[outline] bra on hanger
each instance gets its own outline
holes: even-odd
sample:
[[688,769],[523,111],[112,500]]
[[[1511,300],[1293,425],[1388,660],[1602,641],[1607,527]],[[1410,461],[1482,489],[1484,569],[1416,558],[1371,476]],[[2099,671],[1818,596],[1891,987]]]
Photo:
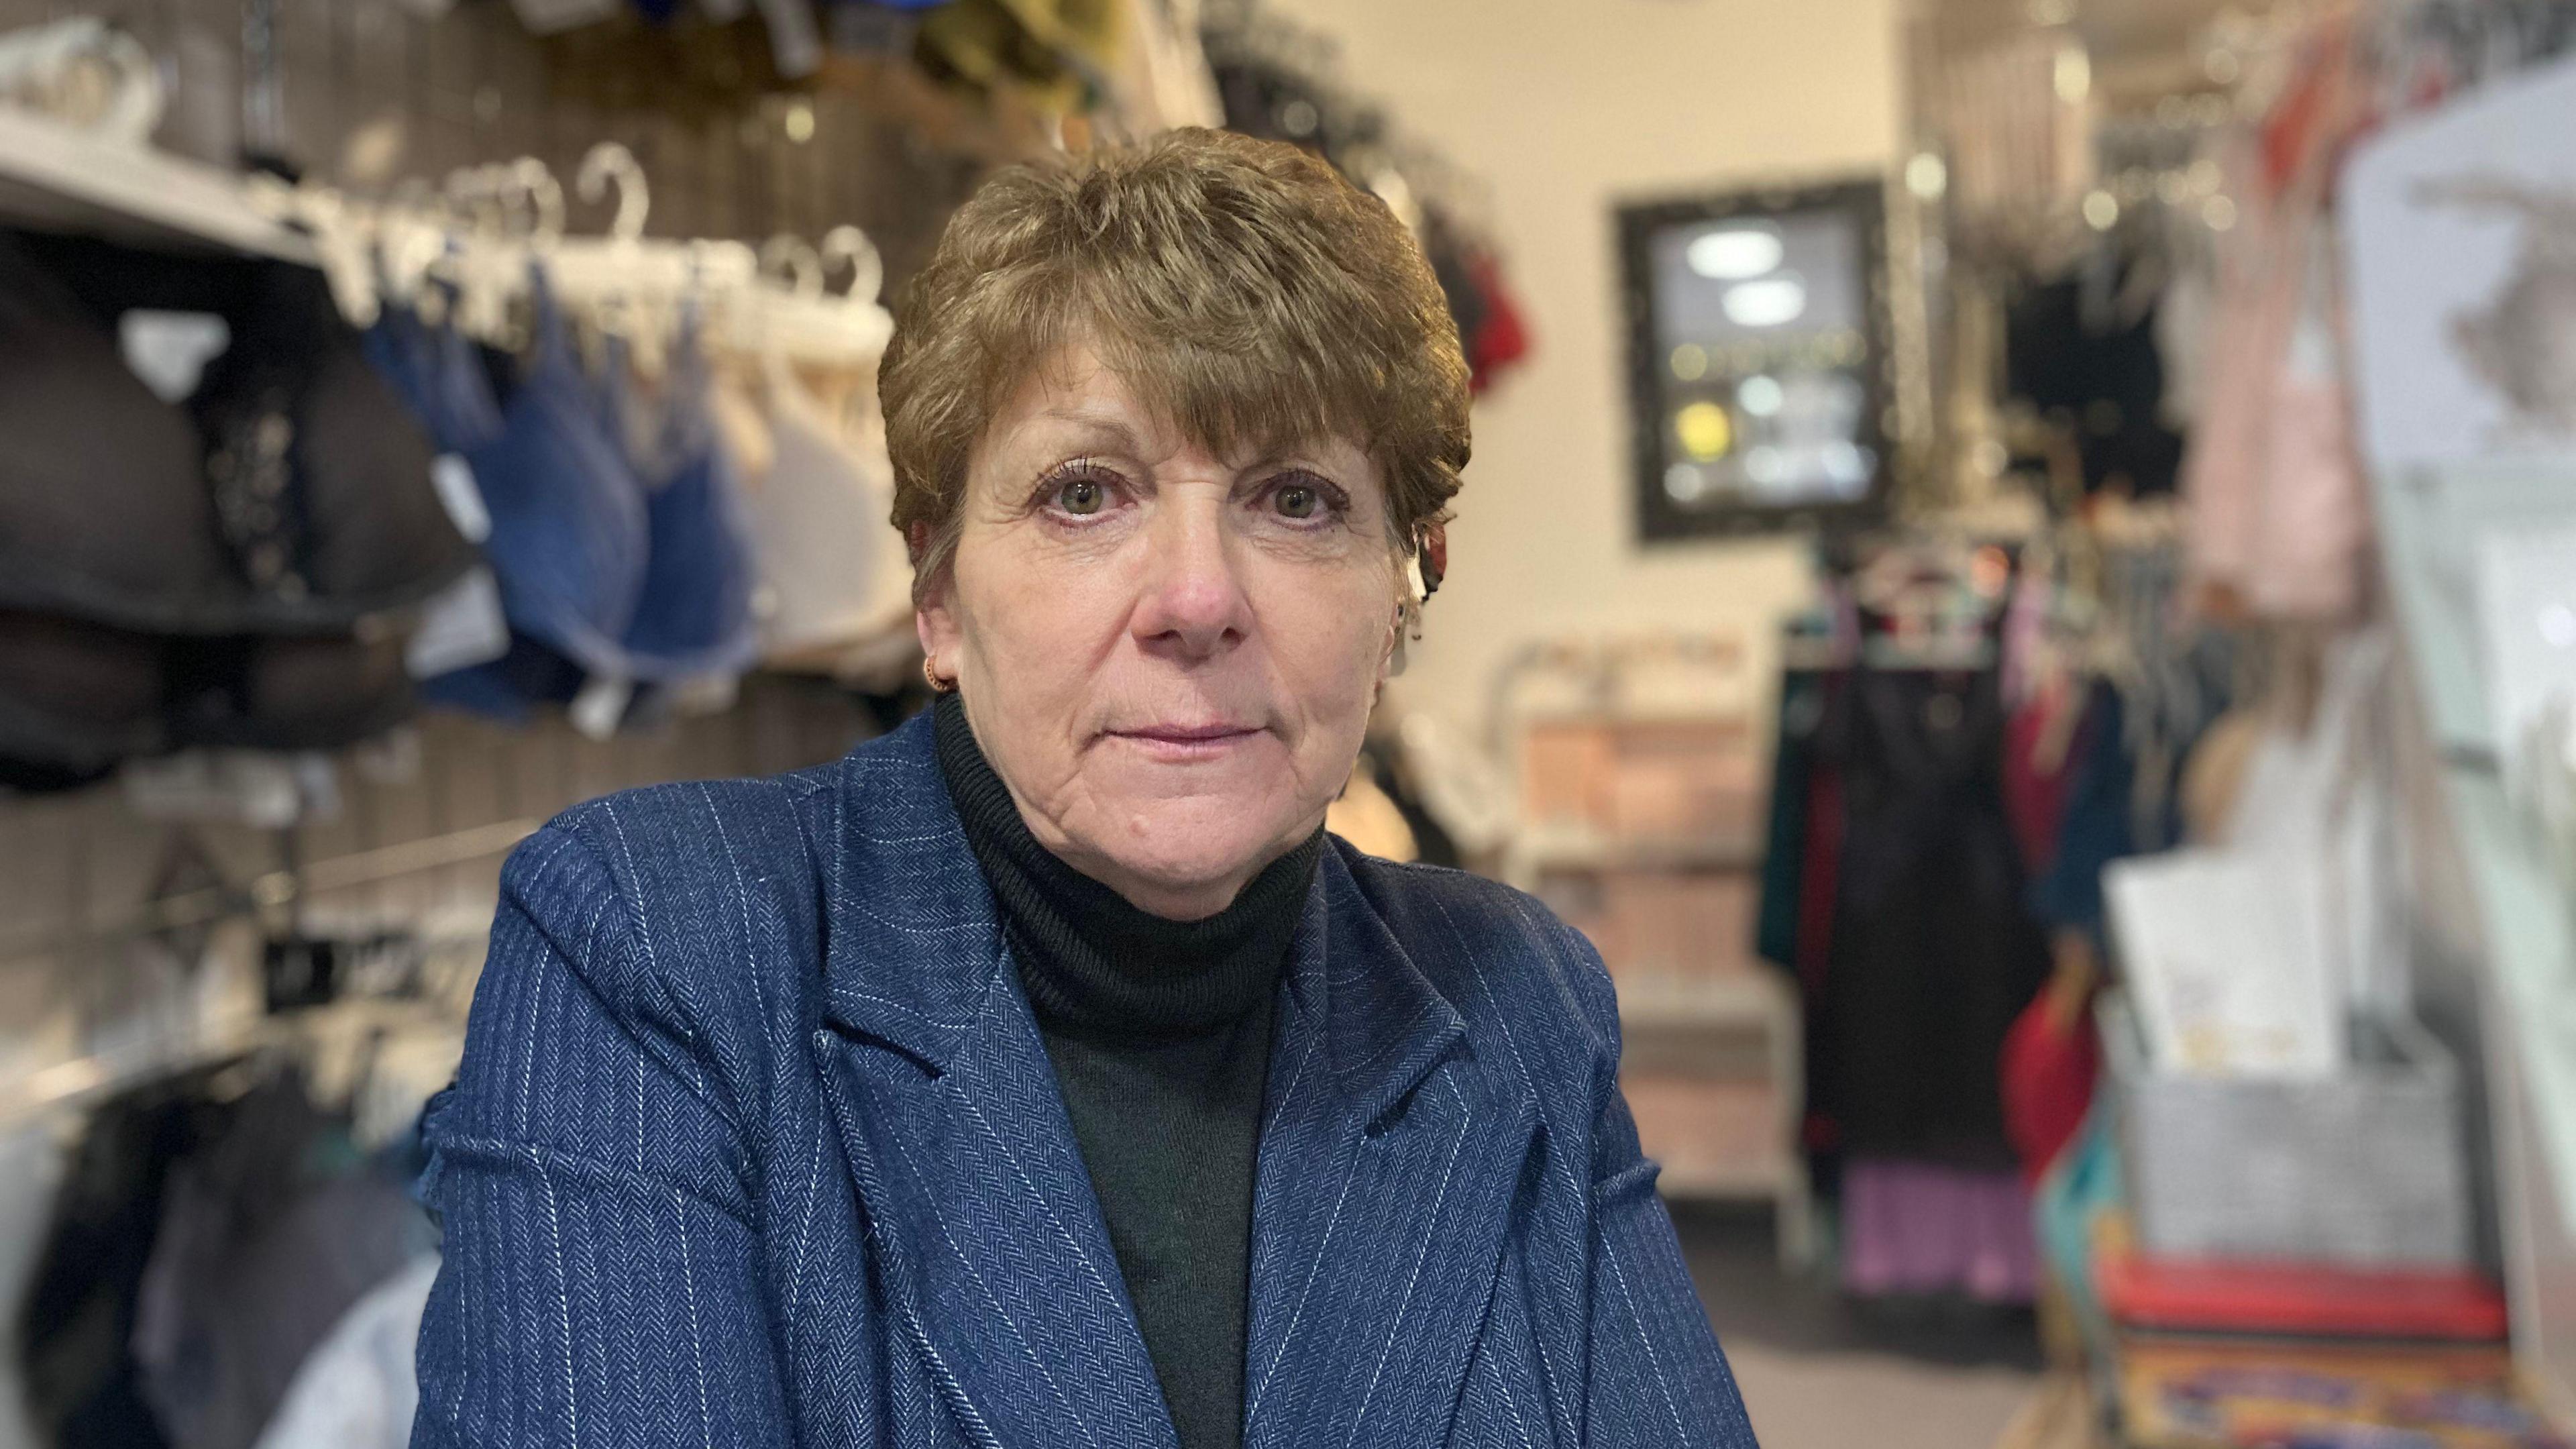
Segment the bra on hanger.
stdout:
[[492,404],[492,366],[454,331],[390,316],[373,341],[373,356],[432,429],[468,460],[492,520],[486,544],[513,636],[505,657],[428,680],[422,691],[431,700],[508,720],[524,719],[533,704],[570,702],[589,678],[605,677],[649,685],[735,672],[748,665],[756,650],[751,552],[732,477],[713,425],[709,381],[695,348],[684,338],[664,397],[654,408],[632,384],[623,345],[612,339],[606,367],[596,383],[580,369],[558,308],[539,274],[532,280],[536,343],[526,360],[503,363],[513,373],[506,403]]
[[365,355],[395,390],[441,451],[464,456],[493,442],[505,423],[475,347],[451,326],[432,326],[410,308],[388,306],[363,340]]
[[[665,683],[738,673],[752,663],[758,649],[753,604],[756,576],[748,525],[714,417],[710,371],[691,324],[685,327],[673,357],[658,417],[648,432],[651,452],[637,463],[645,484],[649,544],[643,595],[625,637],[625,678]],[[618,350],[612,349],[604,382],[614,416],[642,418],[631,380]]]
[[[513,629],[595,673],[622,673],[624,641],[643,596],[649,540],[645,500],[627,456],[573,355],[562,319],[541,274],[531,275],[536,344],[499,414],[500,427],[487,441],[464,449],[492,524],[483,548],[498,580],[504,611]],[[432,390],[464,389],[473,358],[459,348],[441,350]]]
[[[0,408],[12,412],[0,468],[0,601],[148,631],[176,634],[337,633],[417,606],[464,572],[475,560],[431,482],[432,448],[393,391],[367,366],[319,271],[267,259],[153,254],[90,239],[15,233],[1,266],[12,294],[28,288],[30,304],[12,311],[0,348],[11,356]],[[181,406],[162,402],[128,372],[114,339],[122,318],[141,310],[212,315],[230,338]]]
[[873,477],[784,360],[771,359],[765,375],[773,459],[758,491],[746,495],[746,507],[771,608],[762,625],[764,647],[774,659],[846,644],[883,624],[891,613],[882,597],[890,505],[880,473]]
[[[152,256],[85,240],[0,234],[0,733],[0,782],[22,789],[71,787],[98,778],[123,759],[193,744],[289,749],[338,747],[377,734],[413,707],[400,664],[413,606],[473,561],[429,481],[428,447],[391,393],[366,369],[319,276],[276,262]],[[181,406],[163,401],[130,370],[115,340],[117,319],[134,308],[214,314],[229,339]]]
[[240,592],[200,469],[199,442],[186,414],[160,400],[124,363],[112,332],[11,237],[0,233],[0,439],[0,604],[140,628],[184,628],[210,605],[235,601]]

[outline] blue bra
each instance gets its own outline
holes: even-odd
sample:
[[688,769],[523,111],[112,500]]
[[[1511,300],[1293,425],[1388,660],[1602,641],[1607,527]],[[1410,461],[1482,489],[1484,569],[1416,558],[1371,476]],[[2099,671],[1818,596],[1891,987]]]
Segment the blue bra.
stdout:
[[364,353],[416,416],[441,452],[464,456],[492,442],[503,429],[503,417],[471,343],[452,327],[430,327],[415,311],[388,306],[363,339]]
[[[692,321],[684,324],[649,456],[636,462],[646,487],[650,547],[642,598],[626,633],[627,677],[651,682],[671,682],[742,672],[757,654],[757,627],[753,604],[757,576],[747,519],[731,464],[722,449],[712,410],[712,379]],[[622,359],[612,354],[604,385],[611,397],[612,416],[630,415],[636,404]]]
[[540,277],[532,279],[537,339],[518,386],[500,406],[473,346],[451,329],[430,329],[411,316],[389,313],[370,339],[370,353],[439,440],[470,463],[492,521],[485,547],[514,637],[508,657],[428,681],[423,692],[441,702],[516,720],[532,702],[569,700],[586,674],[655,684],[739,671],[756,653],[755,574],[734,481],[713,427],[705,363],[684,335],[665,410],[643,438],[621,348],[613,347],[605,380],[595,388],[573,357],[560,313]]

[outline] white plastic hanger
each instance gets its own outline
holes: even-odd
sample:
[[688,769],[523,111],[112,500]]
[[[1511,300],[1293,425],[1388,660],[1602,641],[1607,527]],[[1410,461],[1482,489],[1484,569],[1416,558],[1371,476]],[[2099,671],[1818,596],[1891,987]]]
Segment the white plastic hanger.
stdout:
[[[763,273],[787,272],[785,284],[769,277],[726,298],[716,336],[728,348],[757,355],[775,355],[820,368],[866,367],[880,359],[892,333],[892,318],[876,300],[884,270],[876,249],[856,226],[840,226],[828,232],[820,249],[788,234],[771,238],[761,251]],[[845,260],[854,272],[850,290],[840,297],[827,293],[823,281],[828,263]]]

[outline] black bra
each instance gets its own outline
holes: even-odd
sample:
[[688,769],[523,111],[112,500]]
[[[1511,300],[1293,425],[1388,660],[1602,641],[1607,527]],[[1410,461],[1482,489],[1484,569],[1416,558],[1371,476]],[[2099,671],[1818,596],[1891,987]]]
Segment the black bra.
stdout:
[[[431,483],[431,445],[364,359],[318,271],[272,261],[150,254],[87,239],[0,232],[0,757],[16,763],[0,775],[23,784],[95,775],[123,757],[190,744],[326,749],[377,733],[411,707],[402,656],[415,608],[475,563]],[[183,404],[166,404],[129,371],[117,344],[118,318],[137,308],[217,315],[231,338]]]

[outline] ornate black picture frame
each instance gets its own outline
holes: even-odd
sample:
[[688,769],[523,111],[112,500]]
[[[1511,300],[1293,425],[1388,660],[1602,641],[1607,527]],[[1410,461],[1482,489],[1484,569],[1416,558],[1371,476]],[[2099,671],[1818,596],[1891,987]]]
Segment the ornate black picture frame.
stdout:
[[1887,198],[1882,180],[1869,178],[1816,184],[1757,187],[1711,196],[1632,203],[1616,212],[1630,383],[1632,449],[1638,535],[1649,543],[1759,532],[1862,529],[1882,519],[1893,481],[1895,442],[1894,332],[1888,294]]

